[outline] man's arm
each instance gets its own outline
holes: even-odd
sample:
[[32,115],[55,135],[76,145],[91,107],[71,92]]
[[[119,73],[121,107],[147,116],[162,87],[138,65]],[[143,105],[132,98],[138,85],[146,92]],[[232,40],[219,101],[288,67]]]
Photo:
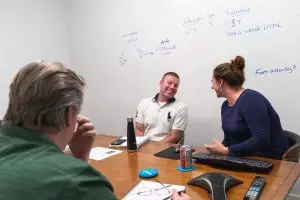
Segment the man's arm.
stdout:
[[144,124],[142,123],[136,122],[135,131],[135,135],[138,136],[144,136]]
[[135,129],[135,135],[138,136],[144,136],[145,129],[144,124],[144,117],[143,112],[145,111],[143,111],[145,106],[144,105],[144,100],[141,100],[137,108],[135,122],[136,120]]
[[184,131],[180,130],[173,129],[168,136],[167,136],[160,142],[170,143],[174,143],[174,144],[178,143],[181,138],[184,137]]
[[171,143],[178,143],[181,138],[184,137],[184,132],[187,127],[188,119],[188,108],[186,105],[182,105],[180,109],[178,109],[178,111],[175,116],[171,131],[162,141],[162,142]]

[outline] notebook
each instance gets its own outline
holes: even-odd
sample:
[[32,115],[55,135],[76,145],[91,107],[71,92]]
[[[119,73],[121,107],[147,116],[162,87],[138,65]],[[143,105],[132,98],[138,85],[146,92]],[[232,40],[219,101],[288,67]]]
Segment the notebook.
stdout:
[[[138,148],[148,141],[149,141],[150,137],[151,136],[136,136],[136,138],[137,148]],[[110,147],[115,148],[127,148],[127,141],[126,141],[120,145],[111,145],[110,143]],[[127,139],[127,137],[125,136],[120,139]]]
[[142,180],[133,188],[128,192],[126,196],[121,199],[124,200],[154,200],[170,199],[167,197],[170,197],[172,193],[173,188],[174,189],[178,191],[184,191],[186,186],[180,185],[166,184],[162,184],[158,182],[148,181]]

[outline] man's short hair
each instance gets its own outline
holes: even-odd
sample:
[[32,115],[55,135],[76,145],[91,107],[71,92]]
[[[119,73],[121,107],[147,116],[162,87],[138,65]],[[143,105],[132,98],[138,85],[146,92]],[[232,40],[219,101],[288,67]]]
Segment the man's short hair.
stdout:
[[65,117],[65,113],[69,107],[72,107],[75,112],[79,113],[83,100],[83,91],[85,83],[82,77],[78,75],[73,71],[65,67],[62,63],[41,61],[35,61],[24,66],[15,76],[10,86],[9,99],[9,103],[7,111],[4,117],[4,121],[17,125],[37,129],[43,131],[58,131],[66,125]]
[[168,72],[164,74],[162,78],[162,80],[167,76],[169,75],[177,78],[180,79],[178,74],[174,72]]

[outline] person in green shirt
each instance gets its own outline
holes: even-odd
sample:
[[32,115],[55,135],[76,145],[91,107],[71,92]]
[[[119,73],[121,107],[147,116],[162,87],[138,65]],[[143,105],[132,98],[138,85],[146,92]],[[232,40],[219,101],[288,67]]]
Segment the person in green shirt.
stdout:
[[[6,200],[61,199],[65,200],[84,199],[96,199],[111,200],[116,199],[112,186],[106,178],[88,164],[89,154],[95,138],[95,131],[94,126],[88,118],[79,114],[83,99],[83,92],[85,85],[84,80],[72,70],[65,68],[63,64],[41,61],[36,61],[24,66],[15,76],[10,86],[8,109],[1,123],[0,130],[0,200]],[[69,145],[70,153],[74,156],[66,156],[63,152],[67,145]]]

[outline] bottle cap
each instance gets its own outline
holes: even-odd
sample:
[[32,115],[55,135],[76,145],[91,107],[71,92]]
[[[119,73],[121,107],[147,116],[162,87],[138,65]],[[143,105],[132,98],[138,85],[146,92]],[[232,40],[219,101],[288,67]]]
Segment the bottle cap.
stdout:
[[131,117],[127,117],[127,122],[133,122],[133,118]]

